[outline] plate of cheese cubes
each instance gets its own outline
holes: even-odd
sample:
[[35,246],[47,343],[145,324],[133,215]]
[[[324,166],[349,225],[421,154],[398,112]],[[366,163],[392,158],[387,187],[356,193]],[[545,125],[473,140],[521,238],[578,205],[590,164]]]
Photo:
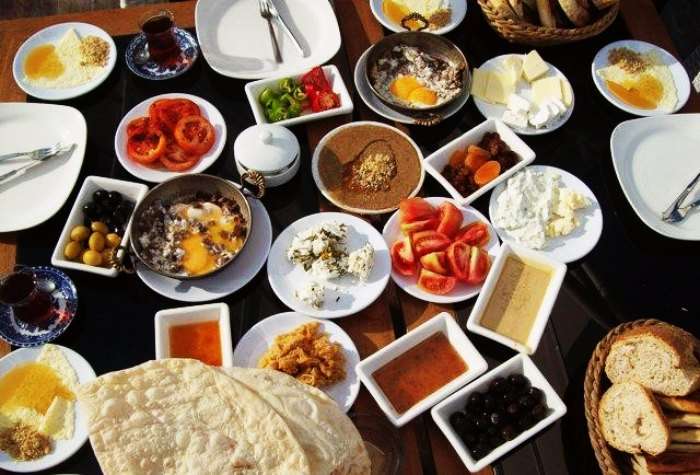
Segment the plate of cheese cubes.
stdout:
[[526,135],[537,135],[551,132],[562,126],[572,114],[574,103],[574,95],[570,83],[561,71],[541,58],[541,56],[534,50],[526,55],[511,54],[499,56],[491,59],[478,68],[474,68],[471,90],[476,106],[485,117],[499,119],[512,128],[516,133]]

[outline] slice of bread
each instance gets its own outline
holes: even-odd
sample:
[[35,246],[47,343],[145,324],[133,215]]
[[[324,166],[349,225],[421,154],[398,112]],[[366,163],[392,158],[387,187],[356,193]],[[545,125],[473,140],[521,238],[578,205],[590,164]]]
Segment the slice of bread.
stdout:
[[556,20],[552,6],[549,0],[536,0],[538,15],[542,26],[553,27],[557,26]]
[[560,6],[566,16],[575,26],[580,27],[590,23],[590,14],[587,9],[580,5],[580,3],[576,0],[558,0]]
[[665,413],[668,423],[670,427],[689,427],[700,428],[700,414],[694,414],[678,413],[672,412],[670,413]]
[[517,20],[518,17],[511,7],[508,0],[489,0],[489,2],[494,9],[503,17],[507,19]]
[[646,463],[646,467],[653,473],[676,473],[681,472],[696,471],[700,470],[700,453],[679,453],[666,452],[656,456],[644,455],[643,457]]
[[642,386],[633,382],[626,382],[612,385],[604,394],[600,401],[598,412],[602,432],[605,439],[611,446],[621,451],[633,454],[644,452],[656,455],[666,450],[670,441],[669,429],[662,411],[650,392]]
[[524,19],[524,7],[523,0],[509,0],[509,4],[513,11],[520,19]]
[[672,442],[693,443],[700,443],[700,429],[696,428],[682,427],[678,427],[676,428],[672,428],[670,433]]
[[686,443],[674,442],[668,445],[668,452],[692,453],[700,453],[700,444],[690,443]]
[[663,408],[686,413],[700,414],[700,391],[695,391],[695,392],[684,397],[672,396],[667,396],[659,395],[657,398]]
[[668,325],[656,325],[636,328],[620,336],[613,344],[606,360],[605,370],[609,379],[613,382],[635,381],[657,393],[670,396],[684,396],[700,388],[700,367],[694,353],[697,340],[690,334],[676,327]]

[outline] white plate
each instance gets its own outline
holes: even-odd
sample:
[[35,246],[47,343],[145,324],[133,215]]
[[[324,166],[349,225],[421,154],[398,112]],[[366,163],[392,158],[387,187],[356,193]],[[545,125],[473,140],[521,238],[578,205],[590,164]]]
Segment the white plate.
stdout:
[[339,326],[332,321],[324,320],[317,320],[295,312],[287,312],[271,316],[259,322],[241,337],[233,353],[233,367],[257,368],[258,362],[262,356],[272,344],[278,335],[289,332],[303,324],[316,321],[320,323],[320,332],[329,334],[329,341],[338,343],[342,346],[346,362],[346,375],[345,379],[325,388],[320,388],[337,403],[341,410],[347,412],[355,401],[359,392],[360,382],[355,367],[360,360],[358,351],[349,335]]
[[195,12],[195,21],[198,40],[205,59],[214,70],[225,76],[249,80],[296,73],[327,62],[337,53],[341,44],[341,37],[335,14],[328,0],[273,0],[280,13],[308,53],[304,58],[283,31],[273,22],[275,33],[283,61],[275,63],[267,22],[261,17],[257,0],[198,0]]
[[[347,89],[340,73],[335,65],[326,65],[321,68],[333,91],[339,96],[340,106],[336,108],[318,112],[314,112],[308,109],[304,110],[300,116],[275,122],[273,124],[284,126],[291,126],[297,124],[304,123],[329,117],[351,113],[354,108],[351,96]],[[295,74],[279,76],[247,83],[244,87],[247,97],[257,124],[265,124],[269,123],[264,114],[264,107],[258,100],[259,93],[266,88],[277,89],[279,81],[284,78],[293,77],[299,80],[307,71]]]
[[[209,102],[197,96],[181,93],[168,93],[151,97],[135,106],[123,117],[118,126],[115,136],[115,152],[120,163],[132,175],[143,180],[158,183],[183,174],[202,173],[212,165],[220,156],[226,142],[227,130],[225,121],[218,109]],[[189,99],[198,105],[204,117],[208,120],[215,129],[216,139],[210,150],[202,156],[198,163],[190,169],[182,172],[170,171],[160,164],[156,167],[150,167],[140,164],[129,158],[127,151],[127,136],[126,131],[128,123],[132,120],[141,117],[147,116],[149,107],[154,101],[161,99],[176,99],[178,98]]]
[[[611,152],[614,167],[624,193],[628,201],[641,220],[654,231],[670,238],[684,240],[700,240],[700,211],[696,209],[690,212],[685,220],[675,224],[665,223],[661,218],[662,213],[686,187],[695,175],[700,172],[699,152],[700,148],[700,114],[679,114],[630,120],[619,124],[614,130],[611,136]],[[700,198],[700,186],[696,186],[695,190],[687,196],[684,205]]]
[[136,273],[143,282],[156,293],[175,300],[187,302],[201,302],[224,298],[240,289],[253,279],[264,265],[268,255],[272,239],[272,229],[269,216],[263,204],[257,199],[248,198],[253,218],[253,223],[251,234],[245,247],[232,263],[220,272],[206,278],[190,280],[179,280],[163,276],[152,271],[141,264],[136,265]]
[[[488,119],[456,138],[424,159],[424,165],[428,173],[432,175],[458,203],[466,206],[535,160],[535,152],[504,123],[496,119]],[[508,146],[513,151],[520,156],[520,161],[512,167],[501,174],[493,180],[467,196],[463,196],[442,174],[453,152],[466,149],[468,145],[479,143],[487,132],[497,132],[499,136]]]
[[[51,264],[57,267],[79,270],[109,277],[116,277],[119,273],[118,269],[86,265],[82,262],[67,260],[64,255],[64,249],[70,240],[70,232],[76,226],[83,224],[84,218],[82,206],[92,200],[92,195],[96,190],[101,189],[108,191],[117,191],[122,194],[124,198],[132,200],[135,207],[148,191],[148,187],[143,184],[97,176],[87,176],[69,214],[52,255]],[[127,248],[131,224],[131,215],[124,231],[120,245]]]
[[[0,469],[23,473],[34,472],[51,468],[68,459],[81,448],[88,438],[87,416],[80,404],[76,401],[75,406],[75,422],[73,438],[66,440],[56,440],[51,453],[37,460],[24,462],[11,459],[5,452],[0,451]],[[31,362],[36,360],[44,346],[33,348],[22,348],[13,351],[6,356],[0,359],[0,377],[19,364]],[[95,379],[96,375],[89,363],[80,355],[71,349],[56,344],[77,374],[79,383],[82,384]]]
[[[432,418],[446,437],[470,472],[477,472],[491,464],[565,415],[567,411],[566,406],[541,372],[527,356],[520,354],[513,357],[453,394],[435,406],[431,411]],[[462,411],[470,394],[476,391],[485,391],[489,383],[497,377],[503,377],[517,373],[524,374],[534,386],[542,390],[549,410],[548,415],[533,426],[521,433],[512,440],[505,442],[483,458],[474,460],[461,438],[454,430],[449,421],[449,417],[457,411]]]
[[[115,66],[117,53],[115,44],[111,36],[99,27],[85,23],[72,22],[58,24],[42,29],[27,39],[20,47],[15,55],[13,62],[13,75],[16,83],[26,93],[39,99],[55,101],[71,99],[82,95],[96,88],[107,78]],[[93,35],[99,37],[108,43],[110,49],[107,63],[102,72],[96,75],[91,81],[79,86],[68,88],[48,88],[34,86],[25,81],[24,64],[27,55],[34,47],[47,43],[57,43],[67,31],[72,27],[81,39],[89,35]]]
[[[451,0],[449,1],[452,12],[450,21],[442,27],[432,30],[427,29],[423,31],[439,35],[445,34],[456,28],[464,19],[467,12],[467,0]],[[370,5],[372,12],[377,20],[386,28],[394,32],[401,32],[408,31],[400,25],[394,22],[385,16],[383,10],[382,5],[384,0],[370,0]]]
[[[552,166],[532,165],[529,168],[535,171],[556,173],[561,177],[560,182],[562,186],[570,188],[580,193],[590,200],[591,204],[587,208],[575,211],[581,223],[570,235],[547,239],[545,247],[538,251],[559,262],[568,263],[581,259],[593,249],[599,240],[603,229],[603,215],[598,201],[588,186],[579,179],[567,171]],[[497,226],[493,220],[498,198],[505,189],[508,182],[503,182],[494,189],[489,202],[489,216],[500,238],[505,242],[523,246],[509,235],[508,231]]]
[[[309,215],[294,222],[279,235],[271,248],[267,266],[268,276],[272,289],[284,304],[297,312],[320,318],[339,318],[358,313],[376,300],[381,294],[387,285],[391,268],[389,251],[381,235],[371,224],[357,217],[345,213],[329,212]],[[348,229],[347,248],[349,253],[369,242],[375,250],[374,265],[367,281],[363,283],[350,276],[345,276],[327,282],[336,289],[326,288],[324,304],[321,309],[317,309],[294,298],[294,290],[308,282],[316,280],[299,266],[290,262],[285,255],[295,235],[309,228],[330,221],[334,221],[346,224]]]
[[[407,124],[416,124],[416,117],[410,116],[390,107],[380,100],[373,92],[367,80],[366,72],[367,64],[367,57],[371,46],[362,55],[357,62],[354,72],[354,81],[356,89],[362,100],[372,111],[385,118],[392,121]],[[443,120],[453,115],[461,109],[470,97],[466,93],[449,105],[440,111]]]
[[354,214],[369,215],[385,214],[394,211],[398,206],[382,209],[365,209],[352,207],[336,199],[335,197],[325,185],[322,180],[319,169],[320,154],[328,141],[335,135],[345,129],[368,125],[377,127],[381,127],[389,129],[404,138],[413,148],[417,155],[421,174],[418,182],[407,198],[417,195],[421,188],[425,177],[425,170],[423,156],[421,150],[411,137],[402,131],[389,125],[380,122],[368,121],[355,121],[338,126],[326,134],[319,142],[314,150],[311,163],[312,173],[316,186],[326,199],[339,208]]
[[[69,196],[78,177],[84,156],[87,136],[87,127],[84,117],[78,110],[68,106],[32,103],[0,103],[0,154],[27,151],[53,145],[58,142],[78,145],[71,154],[51,158],[45,163],[35,166],[24,174],[0,185],[0,232],[8,232],[21,230],[33,227],[51,218],[63,205]],[[27,158],[7,160],[0,162],[0,175],[28,163]]]
[[678,111],[684,106],[690,95],[690,80],[687,72],[682,64],[678,60],[665,50],[655,45],[646,42],[635,40],[622,40],[609,44],[598,51],[593,60],[591,71],[595,85],[602,95],[615,106],[628,113],[640,116],[651,116],[668,114],[668,112],[658,109],[646,110],[631,106],[618,99],[608,88],[603,79],[599,77],[596,71],[608,65],[607,55],[611,49],[625,47],[641,53],[645,53],[651,50],[655,50],[669,68],[673,78],[677,92],[678,100],[676,106],[671,113]]
[[[480,292],[482,285],[473,286],[458,281],[454,289],[448,295],[439,295],[426,292],[417,286],[418,276],[405,276],[398,273],[392,267],[391,276],[394,282],[407,293],[421,300],[437,303],[454,303],[464,301],[475,296]],[[490,240],[484,248],[488,253],[492,263],[499,250],[499,241],[496,233],[486,217],[473,207],[461,205],[454,200],[442,197],[423,198],[436,208],[445,201],[449,201],[459,208],[463,215],[463,221],[462,226],[475,221],[480,221],[487,224],[490,235]],[[400,229],[399,212],[398,210],[388,220],[383,230],[383,236],[387,246],[391,248],[395,241],[403,236]]]
[[[572,115],[575,103],[575,98],[572,85],[563,73],[551,64],[546,62],[549,67],[548,72],[541,78],[552,77],[558,77],[568,82],[571,88],[572,94],[572,101],[571,105],[564,114],[559,117],[553,124],[548,127],[538,129],[529,125],[525,128],[512,128],[516,133],[524,135],[540,135],[552,132],[565,124]],[[474,96],[474,102],[477,108],[485,118],[492,118],[500,120],[507,108],[504,104],[492,104]],[[532,95],[530,83],[522,78],[516,84],[516,93],[525,99],[532,103]],[[495,70],[505,58],[512,55],[506,55],[496,56],[482,64],[479,69]],[[518,56],[524,59],[525,55],[513,55]]]

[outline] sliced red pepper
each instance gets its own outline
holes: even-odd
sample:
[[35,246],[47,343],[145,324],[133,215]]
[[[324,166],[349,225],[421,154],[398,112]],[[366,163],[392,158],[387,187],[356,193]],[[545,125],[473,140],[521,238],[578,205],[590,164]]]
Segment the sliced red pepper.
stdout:
[[316,90],[321,91],[327,91],[331,90],[330,86],[321,67],[318,65],[302,76],[301,83],[305,85],[312,85]]

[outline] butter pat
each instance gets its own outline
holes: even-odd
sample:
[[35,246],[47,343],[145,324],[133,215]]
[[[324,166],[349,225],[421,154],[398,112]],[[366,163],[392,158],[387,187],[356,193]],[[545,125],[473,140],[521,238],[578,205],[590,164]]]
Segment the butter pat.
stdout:
[[536,104],[541,105],[547,101],[555,100],[563,101],[561,83],[559,77],[546,77],[538,80],[532,83],[532,94],[533,100]]
[[531,82],[541,77],[549,71],[549,67],[535,50],[534,50],[526,55],[522,68],[524,77],[530,82]]
[[473,72],[473,76],[471,88],[471,94],[480,99],[486,100],[486,91],[490,74],[490,72],[475,68]]
[[565,107],[570,107],[573,101],[573,94],[571,86],[568,80],[562,78],[561,81],[562,97],[563,103],[567,106]]

